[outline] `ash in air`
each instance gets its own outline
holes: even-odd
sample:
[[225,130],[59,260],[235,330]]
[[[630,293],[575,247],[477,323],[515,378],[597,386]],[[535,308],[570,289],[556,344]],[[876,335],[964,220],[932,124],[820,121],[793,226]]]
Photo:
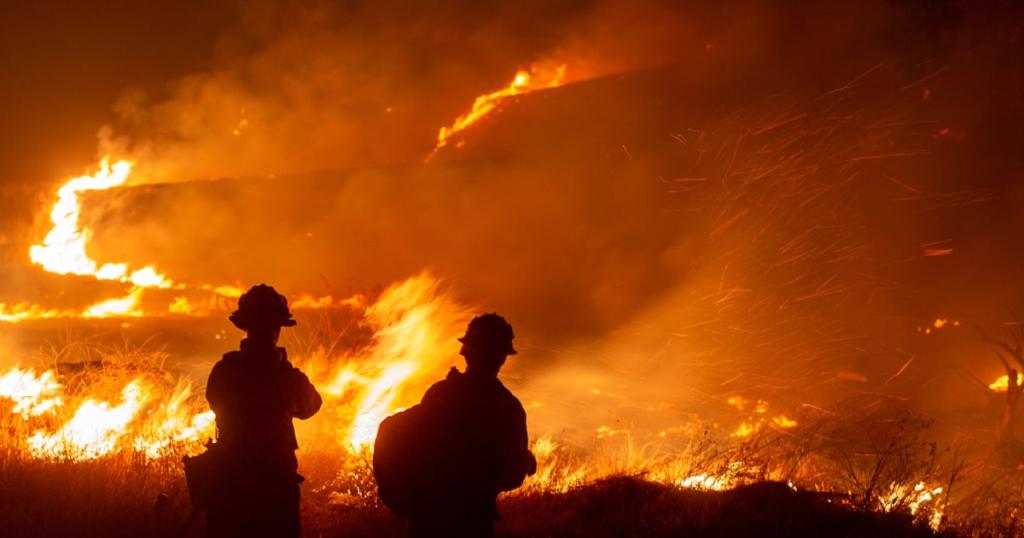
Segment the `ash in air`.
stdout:
[[[163,495],[157,519],[173,527],[188,515],[179,458],[199,455],[228,418],[203,397],[214,360],[239,337],[227,318],[252,283],[274,282],[299,324],[282,336],[291,361],[322,399],[320,412],[295,426],[303,500],[304,528],[339,533],[339,510],[362,514],[345,531],[386,536],[399,525],[380,506],[371,465],[380,422],[419,403],[429,387],[461,363],[459,338],[477,313],[496,310],[515,323],[517,355],[500,372],[528,418],[527,452],[538,464],[519,491],[499,498],[498,536],[572,535],[528,517],[541,496],[564,514],[605,512],[584,503],[616,492],[665,501],[664,532],[671,536],[713,509],[687,496],[695,490],[733,490],[772,481],[786,500],[810,491],[832,496],[827,504],[904,517],[918,530],[1019,535],[1015,490],[1023,460],[1017,412],[1024,361],[1021,214],[1024,193],[1021,8],[1007,2],[725,2],[684,5],[616,0],[431,4],[254,1],[192,2],[110,9],[14,7],[4,39],[13,85],[0,101],[10,131],[0,136],[0,266],[0,419],[4,469],[119,469],[122,461],[141,466],[136,509]],[[91,507],[70,502],[51,534],[79,525]],[[595,482],[623,475],[643,478],[639,483]]]

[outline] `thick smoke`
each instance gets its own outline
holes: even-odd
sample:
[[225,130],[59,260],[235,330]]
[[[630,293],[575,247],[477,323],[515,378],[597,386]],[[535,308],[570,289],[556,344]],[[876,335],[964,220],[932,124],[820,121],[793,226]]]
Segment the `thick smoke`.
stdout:
[[[979,208],[1005,189],[996,175],[1020,174],[1008,141],[985,179],[971,177],[966,168],[982,160],[978,136],[999,129],[977,118],[993,111],[977,97],[988,92],[996,62],[973,62],[982,25],[950,4],[859,2],[850,5],[731,2],[715,6],[606,1],[484,5],[458,2],[411,7],[385,1],[346,6],[266,2],[244,9],[237,26],[223,34],[210,68],[171,82],[166,97],[128,90],[115,106],[120,120],[102,132],[101,152],[138,159],[135,188],[90,199],[96,258],[157,264],[178,281],[273,281],[287,290],[344,294],[401,279],[428,267],[451,284],[465,303],[506,313],[516,326],[524,353],[509,374],[544,406],[535,412],[549,424],[563,424],[596,401],[607,408],[629,407],[594,420],[639,421],[645,409],[670,422],[737,391],[792,406],[849,393],[916,393],[913,382],[939,367],[919,359],[905,377],[891,378],[915,352],[915,328],[939,316],[979,317],[1008,288],[1020,300],[1012,275],[1021,262],[983,258],[993,278],[981,284],[959,256],[982,249],[948,222],[989,231]],[[566,63],[571,85],[517,99],[427,166],[421,164],[439,129],[468,107],[474,96],[505,85],[518,67]],[[925,257],[926,245],[951,242],[954,256]],[[986,36],[998,48],[1013,31]],[[994,224],[1004,230],[1020,223],[1009,217]],[[979,376],[993,370],[975,363]]]
[[729,2],[714,6],[673,2],[567,1],[555,2],[504,2],[479,5],[474,2],[452,1],[419,6],[400,2],[333,3],[264,1],[242,8],[237,25],[222,35],[209,68],[169,82],[166,96],[148,96],[141,89],[127,90],[114,106],[119,121],[101,133],[101,153],[132,156],[139,159],[138,182],[161,182],[308,172],[374,165],[402,164],[419,161],[431,147],[438,128],[466,109],[476,95],[506,85],[516,69],[566,63],[569,82],[689,61],[713,54],[719,70],[709,75],[718,81],[748,70],[773,54],[788,54],[814,43],[814,55],[841,54],[877,39],[882,30],[897,31],[890,19],[897,11],[881,2],[842,7],[811,6],[796,10],[787,5],[767,6],[757,2]]

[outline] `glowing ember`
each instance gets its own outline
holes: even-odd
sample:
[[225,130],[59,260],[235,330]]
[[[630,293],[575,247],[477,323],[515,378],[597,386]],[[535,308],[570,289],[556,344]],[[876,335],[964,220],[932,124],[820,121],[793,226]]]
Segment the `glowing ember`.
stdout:
[[937,318],[929,326],[917,328],[917,332],[929,335],[937,330],[950,327],[960,327],[961,323],[957,320],[952,320],[945,318]]
[[747,438],[758,432],[767,425],[771,425],[779,429],[789,429],[797,426],[798,422],[783,415],[778,415],[768,419],[765,415],[769,413],[770,406],[768,402],[760,399],[753,401],[738,395],[734,395],[727,398],[726,403],[741,412],[750,412],[751,416],[741,422],[730,436],[736,438]]
[[440,128],[434,149],[429,153],[423,162],[430,162],[439,150],[447,146],[453,136],[475,124],[498,108],[500,102],[507,97],[524,94],[541,89],[558,87],[564,83],[567,65],[563,64],[552,71],[538,74],[538,69],[521,70],[516,73],[512,80],[506,87],[477,97],[469,111],[462,115],[458,116],[450,126],[444,126]]

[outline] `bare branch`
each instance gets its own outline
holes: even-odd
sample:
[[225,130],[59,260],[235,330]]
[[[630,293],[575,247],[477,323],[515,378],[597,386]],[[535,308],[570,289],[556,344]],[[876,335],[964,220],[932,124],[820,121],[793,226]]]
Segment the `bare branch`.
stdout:
[[1013,369],[1010,364],[997,349],[993,349],[992,352],[999,360],[1003,365],[1005,369],[1008,373]]
[[968,370],[964,368],[957,368],[957,372],[974,387],[987,396],[993,391],[989,388],[989,384],[983,381]]
[[1020,362],[1024,359],[1020,355],[1020,351],[1011,346],[1004,341],[990,338],[982,338],[981,341],[992,345],[1003,350],[1017,361]]

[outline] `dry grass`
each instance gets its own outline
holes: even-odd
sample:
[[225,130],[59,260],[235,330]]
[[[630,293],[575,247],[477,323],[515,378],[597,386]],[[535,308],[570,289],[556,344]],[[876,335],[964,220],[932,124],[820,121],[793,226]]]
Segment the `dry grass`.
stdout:
[[[992,454],[991,447],[949,451],[931,437],[931,421],[892,410],[860,411],[858,405],[838,406],[819,416],[801,416],[799,429],[764,430],[742,442],[715,439],[708,429],[697,429],[671,451],[629,441],[620,452],[597,455],[578,454],[557,446],[542,462],[543,479],[501,499],[500,536],[518,537],[535,536],[930,536],[926,523],[933,508],[947,512],[943,528],[965,536],[1024,536],[1016,515],[1024,501],[1024,484],[1013,453]],[[87,462],[45,461],[30,458],[20,440],[25,438],[27,423],[0,408],[0,501],[3,536],[106,536],[173,536],[190,512],[178,455],[152,460],[129,451]],[[303,514],[308,536],[402,536],[405,526],[378,503],[368,456],[304,445],[299,464],[308,481],[303,485]],[[172,379],[162,368],[164,355],[132,349],[103,353],[94,365],[67,369],[64,384],[92,393],[100,383],[115,387],[138,374],[170,383]],[[892,500],[888,514],[881,510],[880,498],[890,494],[892,484],[913,484],[919,481],[944,488],[944,493],[911,516],[909,498]],[[703,473],[740,485],[732,491],[700,491],[673,486],[673,479]],[[184,536],[201,536],[201,517]],[[792,479],[798,490],[784,484]]]
[[[913,522],[908,515],[858,511],[826,496],[809,492],[794,492],[784,484],[764,482],[725,492],[686,490],[629,477],[615,477],[562,492],[531,492],[504,496],[500,504],[504,518],[498,527],[498,535],[511,537],[715,536],[933,536],[927,528]],[[181,475],[173,464],[116,458],[87,463],[3,462],[4,481],[0,494],[5,537],[110,536],[172,536],[189,512]],[[306,489],[303,501],[304,524],[307,536],[385,537],[403,535],[405,526],[370,497],[334,494]],[[161,492],[169,497],[169,503],[160,511],[153,503]],[[185,536],[201,536],[201,517]]]

